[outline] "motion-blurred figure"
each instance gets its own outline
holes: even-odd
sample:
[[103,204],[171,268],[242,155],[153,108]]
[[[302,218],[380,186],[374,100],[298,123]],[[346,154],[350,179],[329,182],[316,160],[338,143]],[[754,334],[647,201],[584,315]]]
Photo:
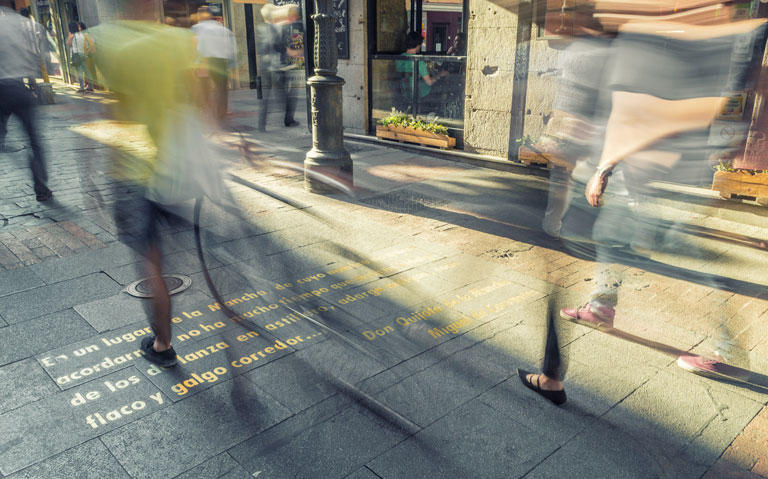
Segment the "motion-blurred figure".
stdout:
[[298,126],[299,122],[294,119],[296,99],[289,71],[299,68],[297,60],[303,57],[303,33],[300,21],[300,9],[295,5],[291,4],[279,7],[268,4],[261,9],[264,22],[257,31],[260,58],[271,78],[272,91],[265,95],[264,104],[259,120],[259,130],[265,131],[270,105],[274,105],[274,98],[276,92],[285,105],[284,126],[289,127]]
[[93,92],[96,84],[97,77],[95,64],[92,58],[95,56],[96,48],[95,42],[90,34],[86,32],[87,28],[83,22],[78,22],[78,26],[83,35],[86,39],[86,45],[89,47],[86,53],[86,65],[85,65],[88,75],[89,82],[86,91]]
[[76,92],[81,93],[87,91],[93,91],[92,78],[87,64],[88,58],[93,53],[93,41],[90,35],[83,32],[79,22],[71,21],[68,25],[69,34],[67,40],[67,45],[70,49],[71,56],[70,63],[74,70],[79,82],[80,87]]
[[541,227],[551,237],[559,237],[563,218],[570,203],[571,174],[577,162],[590,154],[595,148],[594,143],[598,138],[599,126],[598,109],[601,90],[611,39],[603,30],[599,22],[592,20],[582,29],[583,35],[576,37],[567,48],[559,53],[559,68],[562,74],[558,79],[552,117],[547,125],[547,133],[540,144],[534,146],[539,150],[558,158],[558,164],[551,168],[548,201]]
[[[212,6],[201,10],[198,14],[199,22],[191,27],[197,39],[197,49],[200,60],[200,69],[199,74],[202,84],[201,90],[204,96],[203,100],[204,104],[218,121],[222,121],[227,113],[228,103],[228,88],[229,70],[233,68],[236,57],[236,44],[233,33],[223,25],[220,7]],[[208,97],[210,88],[209,83],[213,84],[213,98],[211,102]]]
[[[161,230],[167,222],[177,221],[180,206],[189,200],[210,193],[202,183],[220,186],[221,180],[217,170],[205,169],[212,156],[205,149],[203,124],[199,117],[199,83],[195,75],[196,63],[195,37],[189,30],[160,24],[140,21],[122,21],[111,24],[103,24],[91,29],[100,46],[95,60],[108,85],[119,101],[114,110],[117,120],[145,126],[155,150],[152,154],[140,157],[132,151],[120,151],[114,169],[117,177],[138,190],[137,198],[116,206],[116,219],[123,238],[132,239],[145,257],[145,264],[153,293],[150,323],[155,335],[142,340],[142,349],[147,359],[163,367],[176,366],[176,355],[171,343],[170,297],[162,276]],[[153,1],[137,2],[136,15],[140,18],[152,18]],[[138,214],[138,230],[129,219]]]
[[[724,104],[729,92],[744,90],[755,37],[763,39],[765,20],[731,21],[731,7],[719,4],[702,5],[686,10],[671,3],[663,6],[640,3],[626,4],[613,2],[595,15],[606,26],[619,31],[612,45],[602,84],[606,115],[605,130],[598,148],[593,152],[592,159],[599,159],[586,185],[585,196],[590,207],[601,207],[592,228],[591,241],[595,246],[600,273],[589,302],[581,308],[565,308],[560,311],[561,318],[599,329],[613,328],[620,278],[610,275],[610,264],[620,262],[628,256],[617,245],[630,245],[637,235],[645,235],[650,227],[653,237],[656,226],[654,217],[628,214],[632,202],[648,202],[652,195],[651,182],[692,176],[693,172],[706,170],[708,128]],[[720,354],[709,357],[687,354],[680,356],[677,362],[680,367],[701,375],[717,377],[729,376],[721,368],[725,354],[733,348],[726,333],[717,347]],[[550,369],[541,374],[520,374],[521,382],[556,403],[564,402],[562,377]],[[620,168],[623,175],[626,191],[602,202],[612,174]],[[702,273],[697,280],[716,290],[722,287],[714,277]],[[560,355],[547,339],[547,356]],[[697,251],[676,251],[689,256]],[[545,363],[560,364],[548,358]]]
[[[44,57],[47,53],[47,40],[46,33],[43,26],[30,17],[30,12],[28,8],[22,8],[18,13],[27,19],[24,25],[26,36],[32,50],[34,50],[39,58],[40,66],[39,70],[45,82],[48,83],[46,64],[45,66]],[[34,75],[26,78],[31,90],[36,91],[36,80]]]
[[23,84],[23,78],[35,77],[41,68],[38,51],[28,39],[27,30],[28,20],[9,8],[12,2],[6,0],[0,0],[0,152],[4,149],[8,122],[11,115],[15,115],[21,122],[29,138],[32,152],[29,163],[33,178],[36,197],[37,201],[46,201],[52,197],[52,192],[47,186],[48,178],[45,159],[39,139],[34,119],[35,97]]

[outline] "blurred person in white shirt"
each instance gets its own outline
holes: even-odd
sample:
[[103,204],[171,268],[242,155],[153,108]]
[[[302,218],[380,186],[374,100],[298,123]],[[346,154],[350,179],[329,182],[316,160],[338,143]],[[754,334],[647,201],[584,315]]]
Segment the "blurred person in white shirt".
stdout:
[[28,20],[11,9],[11,2],[7,0],[0,0],[0,153],[4,149],[7,130],[7,122],[12,114],[19,119],[29,138],[32,154],[29,161],[34,183],[34,189],[37,201],[46,201],[52,197],[52,192],[47,186],[47,173],[45,160],[35,124],[34,113],[35,98],[23,83],[23,78],[36,77],[41,68],[38,51],[29,39],[25,29]]
[[[236,55],[236,44],[233,33],[223,25],[220,8],[215,6],[201,8],[198,14],[200,22],[190,28],[197,38],[197,49],[200,60],[200,66],[199,75],[201,79],[204,102],[218,121],[222,121],[227,112],[228,104],[228,86],[229,70],[234,67]],[[213,86],[214,94],[212,100],[208,96],[211,82]]]

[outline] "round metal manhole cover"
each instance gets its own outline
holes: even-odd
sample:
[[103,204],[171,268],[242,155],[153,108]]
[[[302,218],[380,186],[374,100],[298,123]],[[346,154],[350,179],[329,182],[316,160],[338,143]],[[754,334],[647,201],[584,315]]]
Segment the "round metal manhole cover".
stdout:
[[[183,291],[190,287],[192,283],[191,278],[183,275],[175,274],[163,275],[162,278],[168,290],[170,295],[174,295]],[[149,281],[149,278],[143,278],[132,283],[127,287],[126,292],[132,296],[142,298],[149,298],[153,296]]]

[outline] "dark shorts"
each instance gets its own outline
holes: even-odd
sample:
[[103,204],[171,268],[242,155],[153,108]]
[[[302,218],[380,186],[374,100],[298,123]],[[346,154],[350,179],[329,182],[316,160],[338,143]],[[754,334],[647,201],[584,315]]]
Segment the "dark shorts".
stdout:
[[151,246],[160,246],[162,233],[175,225],[186,222],[159,204],[145,198],[143,187],[124,186],[126,192],[118,197],[114,204],[114,212],[118,238],[121,242],[129,246],[144,256]]

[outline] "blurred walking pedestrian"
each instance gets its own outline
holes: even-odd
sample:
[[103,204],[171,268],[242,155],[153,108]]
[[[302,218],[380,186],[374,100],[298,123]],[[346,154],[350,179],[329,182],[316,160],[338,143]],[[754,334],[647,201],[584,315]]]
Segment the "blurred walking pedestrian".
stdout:
[[289,127],[299,126],[299,122],[295,120],[294,116],[296,105],[296,98],[291,80],[290,71],[300,68],[300,61],[304,57],[303,42],[303,31],[300,21],[300,9],[295,5],[291,4],[278,7],[268,4],[261,9],[264,22],[257,31],[259,48],[259,55],[270,75],[272,88],[264,98],[262,111],[259,117],[259,131],[265,131],[268,114],[270,109],[274,105],[275,93],[285,106],[284,126]]
[[[581,308],[563,308],[560,313],[562,318],[598,329],[613,328],[620,280],[611,270],[610,264],[621,262],[623,256],[620,249],[614,248],[617,243],[630,245],[635,236],[655,227],[654,217],[638,218],[626,214],[632,201],[651,198],[653,191],[649,186],[650,182],[689,177],[705,165],[710,148],[707,144],[708,128],[724,104],[729,92],[744,90],[756,38],[764,38],[765,20],[732,21],[731,6],[717,5],[707,10],[678,11],[671,2],[666,8],[672,13],[664,18],[603,11],[599,17],[603,25],[619,26],[618,35],[612,44],[603,84],[606,109],[605,133],[592,159],[599,159],[586,185],[585,196],[589,205],[600,209],[592,229],[592,242],[596,247],[599,276],[589,302]],[[521,382],[553,402],[559,403],[557,391],[564,391],[561,373],[547,366],[542,374],[520,374]],[[680,367],[700,375],[728,377],[718,366],[723,365],[722,356],[711,358],[686,353],[676,361]],[[602,202],[612,172],[622,169],[626,191],[623,198]],[[545,364],[559,362],[559,351],[549,345],[554,329],[549,327]],[[717,347],[724,352],[732,349],[726,333]],[[707,286],[719,289],[717,278],[705,275]],[[677,251],[682,255],[696,255],[695,251]],[[635,11],[642,11],[643,4],[633,4]],[[658,5],[646,7],[656,12]],[[630,16],[634,21],[624,24]]]
[[86,39],[86,44],[90,46],[90,47],[86,53],[86,67],[88,74],[89,83],[85,91],[94,92],[95,84],[97,78],[95,64],[93,60],[96,50],[95,42],[90,34],[86,32],[87,28],[83,22],[78,22],[79,29],[83,34]]
[[87,64],[87,57],[91,54],[93,47],[93,42],[89,34],[82,32],[80,24],[72,20],[68,25],[69,34],[67,40],[67,46],[70,47],[70,64],[73,68],[75,74],[79,81],[80,88],[76,91],[79,93],[85,92],[87,86],[88,91],[93,91],[90,73]]
[[[36,73],[40,73],[46,83],[47,81],[47,72],[45,68],[44,55],[47,54],[47,40],[46,33],[43,26],[30,17],[30,12],[28,8],[22,8],[18,13],[27,20],[23,24],[23,26],[31,49],[35,52],[39,59],[40,67]],[[25,78],[31,90],[37,92],[36,75]]]
[[[229,71],[234,68],[236,56],[236,44],[233,33],[223,25],[222,13],[219,6],[210,6],[198,12],[198,18],[199,22],[190,28],[196,36],[198,55],[200,59],[200,78],[202,85],[201,90],[205,107],[217,121],[221,122],[227,113],[228,105],[228,89]],[[213,87],[213,98],[208,99],[211,83]]]
[[[182,216],[187,202],[205,196],[216,201],[224,196],[221,176],[214,163],[214,156],[209,149],[200,115],[200,83],[195,74],[197,68],[195,38],[190,30],[147,21],[125,20],[91,28],[99,47],[95,62],[108,87],[119,101],[114,107],[115,115],[120,121],[143,125],[155,150],[149,157],[137,156],[134,149],[116,152],[113,170],[117,178],[125,183],[126,189],[135,192],[134,196],[118,201],[115,207],[115,218],[120,238],[138,249],[144,257],[144,264],[152,292],[150,322],[154,335],[143,340],[141,346],[146,359],[164,367],[171,367],[177,364],[176,354],[172,346],[171,299],[163,277],[163,257],[161,247],[162,230],[172,223],[185,222]],[[138,19],[154,17],[154,4],[153,0],[141,0],[132,5],[132,12]]]
[[35,98],[23,83],[23,78],[35,77],[40,67],[39,54],[29,41],[25,30],[28,20],[11,9],[11,2],[7,0],[0,0],[0,153],[5,147],[8,120],[12,114],[20,120],[29,139],[32,153],[29,160],[29,164],[32,174],[37,201],[45,201],[51,198],[53,194],[47,185],[48,178],[45,159],[36,126],[34,116]]

